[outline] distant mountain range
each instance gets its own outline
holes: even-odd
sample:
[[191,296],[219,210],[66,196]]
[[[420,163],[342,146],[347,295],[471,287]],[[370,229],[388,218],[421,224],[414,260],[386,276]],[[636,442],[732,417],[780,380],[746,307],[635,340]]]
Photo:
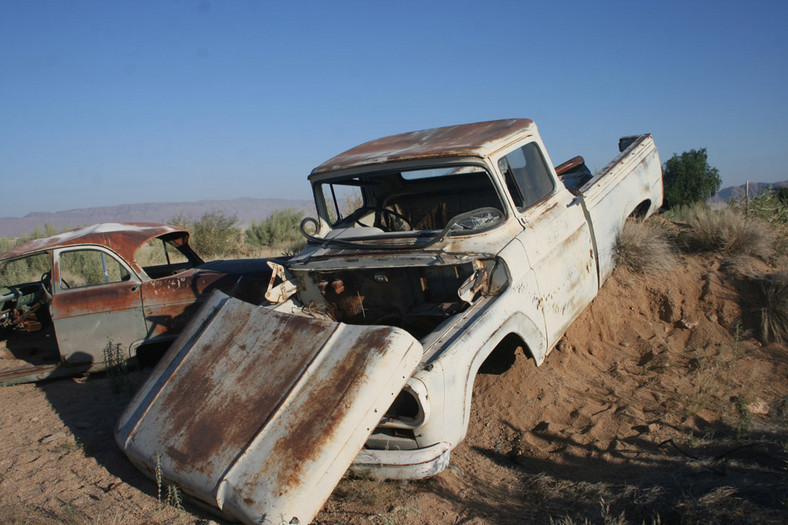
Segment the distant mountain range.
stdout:
[[[8,217],[0,219],[0,237],[14,237],[32,233],[37,225],[42,230],[47,222],[59,230],[68,227],[76,227],[104,222],[167,222],[179,215],[192,218],[200,218],[205,212],[220,211],[227,216],[236,216],[240,225],[246,228],[252,221],[267,218],[274,210],[292,208],[303,211],[306,215],[314,215],[314,205],[311,200],[239,198],[230,200],[206,200],[191,202],[145,203],[77,209],[58,212],[34,212],[20,218]],[[718,206],[725,203],[733,196],[744,196],[746,184],[723,188],[707,202]],[[754,195],[771,187],[788,185],[788,180],[772,183],[750,183],[750,195]]]
[[76,227],[105,222],[158,222],[165,223],[180,215],[192,218],[199,218],[206,212],[221,211],[227,216],[236,216],[240,226],[248,226],[252,221],[266,218],[274,211],[279,209],[294,208],[310,215],[314,215],[314,203],[310,200],[239,198],[231,200],[207,200],[192,202],[144,203],[79,209],[57,212],[34,212],[20,218],[7,217],[0,219],[0,237],[14,237],[32,233],[37,226],[43,230],[45,224],[49,223],[59,230],[68,227]]
[[[740,198],[745,196],[746,192],[746,184],[736,186],[732,186],[721,189],[717,194],[708,200],[709,204],[717,205],[726,203],[733,197]],[[749,182],[749,192],[750,196],[754,196],[761,192],[774,187],[784,187],[788,186],[788,180],[771,183],[759,183]]]

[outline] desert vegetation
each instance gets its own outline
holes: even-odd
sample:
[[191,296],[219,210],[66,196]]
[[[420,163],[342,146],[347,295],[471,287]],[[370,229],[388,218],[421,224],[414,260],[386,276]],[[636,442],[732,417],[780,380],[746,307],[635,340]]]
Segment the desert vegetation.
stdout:
[[710,165],[707,160],[707,152],[705,147],[697,150],[693,149],[678,155],[674,154],[663,166],[664,193],[665,206],[672,208],[689,205],[699,202],[704,202],[721,188],[721,180],[718,170]]
[[[276,211],[266,218],[253,222],[246,230],[240,226],[236,217],[227,215],[221,211],[206,212],[201,217],[190,217],[183,215],[178,215],[171,218],[167,223],[190,230],[190,243],[197,253],[207,260],[222,258],[264,257],[297,252],[303,244],[299,228],[303,213],[289,208]],[[73,228],[58,229],[47,223],[43,228],[36,228],[32,233],[13,238],[0,236],[0,254],[13,247],[38,238],[57,234]],[[156,261],[143,254],[142,264],[152,264]],[[40,276],[39,267],[30,269],[31,275],[36,272]]]
[[662,273],[672,270],[676,264],[675,249],[666,234],[665,229],[653,220],[643,222],[628,220],[616,237],[615,252],[615,261],[618,266],[624,266],[637,273],[649,274]]

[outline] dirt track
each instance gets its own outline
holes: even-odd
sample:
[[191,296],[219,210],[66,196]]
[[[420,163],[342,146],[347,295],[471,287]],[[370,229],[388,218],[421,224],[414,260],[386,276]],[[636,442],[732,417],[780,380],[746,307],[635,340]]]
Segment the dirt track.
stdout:
[[[788,353],[783,345],[762,346],[747,334],[749,312],[738,268],[723,268],[718,258],[683,257],[681,271],[664,278],[644,279],[619,269],[539,369],[519,352],[512,368],[500,375],[479,375],[474,388],[474,409],[467,439],[454,452],[450,469],[433,479],[406,483],[345,479],[338,487],[316,521],[327,523],[497,523],[546,522],[563,519],[601,521],[650,522],[761,522],[784,523],[788,518]],[[184,512],[159,503],[156,485],[130,465],[112,440],[114,421],[148,371],[130,373],[131,388],[115,395],[104,376],[94,376],[81,383],[70,380],[0,388],[0,518],[9,523],[199,523],[217,518],[191,506]],[[751,262],[749,271],[763,270],[761,263]]]

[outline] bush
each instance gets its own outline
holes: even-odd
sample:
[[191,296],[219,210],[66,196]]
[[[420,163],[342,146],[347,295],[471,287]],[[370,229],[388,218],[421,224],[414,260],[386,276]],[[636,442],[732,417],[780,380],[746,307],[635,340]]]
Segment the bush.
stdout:
[[760,337],[763,342],[773,341],[782,342],[788,340],[788,272],[779,272],[781,273],[770,274],[756,281],[756,289],[757,293],[756,302],[759,306],[759,319]]
[[18,237],[0,237],[0,255],[14,247],[29,241],[40,238],[54,235],[66,231],[71,228],[64,228],[63,230],[59,230],[50,223],[46,222],[43,231],[38,225],[31,234]]
[[705,203],[701,202],[697,202],[691,204],[676,206],[662,212],[660,216],[668,220],[675,222],[683,222],[687,223],[698,214],[707,212],[709,210],[709,206]]
[[666,272],[674,267],[676,260],[672,247],[663,230],[650,221],[640,222],[628,220],[616,237],[614,252],[615,261],[617,265],[624,266],[637,273],[648,274]]
[[303,212],[290,208],[283,210],[276,210],[269,217],[258,222],[254,220],[245,233],[245,238],[247,243],[259,246],[280,246],[284,244],[292,244],[301,239],[301,234],[299,229],[299,225],[303,217]]
[[750,198],[749,202],[743,197],[733,199],[728,203],[731,207],[748,217],[753,217],[772,224],[788,224],[788,196],[786,193],[787,188],[773,188],[761,192]]
[[707,161],[707,155],[706,148],[691,150],[680,155],[674,155],[665,163],[663,171],[664,197],[666,207],[672,207],[686,205],[696,202],[704,202],[718,191],[721,185],[721,180],[718,170],[710,166]]
[[775,239],[774,248],[778,254],[788,254],[788,187],[779,187],[763,191],[750,198],[749,202],[743,198],[734,199],[729,202],[729,206],[750,218],[755,218],[771,225]]
[[774,233],[770,225],[754,218],[749,218],[731,208],[716,210],[698,207],[692,210],[687,220],[692,228],[687,237],[689,247],[701,251],[716,251],[729,255],[750,255],[766,260],[773,254]]
[[[16,284],[28,282],[32,282],[40,280],[42,274],[51,270],[51,261],[49,255],[42,254],[34,256],[31,256],[8,263],[0,269],[0,286],[11,284]],[[14,238],[4,237],[0,237],[0,254],[4,253],[14,247],[29,241],[47,236],[55,235],[60,232],[52,224],[46,223],[43,231],[37,226],[32,234]]]
[[17,238],[3,237],[0,240],[0,254],[4,253],[20,243]]
[[236,248],[240,241],[241,231],[237,224],[237,216],[228,217],[221,211],[205,212],[201,218],[197,220],[180,215],[173,218],[168,222],[179,227],[190,230],[191,234],[190,243],[201,256],[212,257],[222,255]]

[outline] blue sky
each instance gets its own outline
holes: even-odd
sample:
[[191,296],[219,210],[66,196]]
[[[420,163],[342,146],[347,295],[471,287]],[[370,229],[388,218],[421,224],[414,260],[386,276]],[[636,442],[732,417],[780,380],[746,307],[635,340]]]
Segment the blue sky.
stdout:
[[711,164],[719,169],[724,185],[788,179],[784,156],[788,139],[788,2],[647,2],[382,2],[282,2],[161,0],[157,1],[44,1],[0,0],[0,146],[1,216],[129,203],[245,197],[310,198],[306,175],[320,162],[360,142],[388,134],[445,125],[511,117],[534,118],[555,164],[581,153],[592,169],[602,168],[616,153],[618,136],[651,131],[664,161],[675,153],[706,146]]

